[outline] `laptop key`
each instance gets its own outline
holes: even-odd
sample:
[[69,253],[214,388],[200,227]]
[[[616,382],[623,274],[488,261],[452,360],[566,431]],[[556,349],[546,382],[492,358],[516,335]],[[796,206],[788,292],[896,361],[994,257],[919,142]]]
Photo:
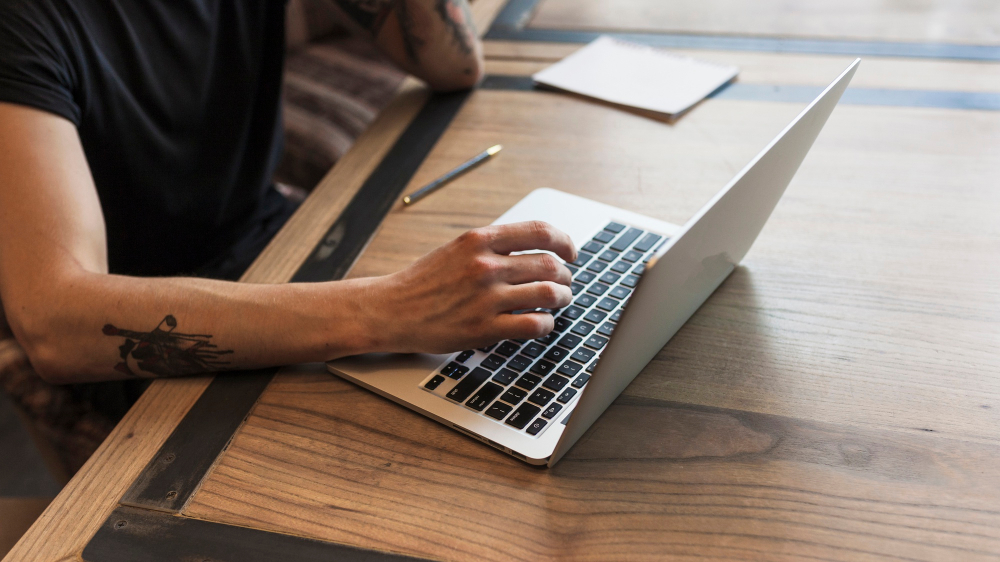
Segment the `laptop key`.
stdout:
[[610,271],[603,274],[600,278],[600,282],[608,285],[612,285],[616,283],[620,279],[621,275]]
[[570,264],[564,264],[565,267],[570,271],[571,275],[576,275],[579,269],[576,267]]
[[574,320],[580,317],[584,312],[582,308],[575,306],[569,306],[564,310],[560,316],[567,319]]
[[601,323],[608,314],[600,310],[594,309],[588,312],[584,318],[587,321],[596,324]]
[[528,402],[530,402],[543,407],[555,398],[555,394],[547,389],[539,388],[532,393],[532,395],[528,397]]
[[476,352],[473,350],[466,350],[459,354],[455,359],[458,363],[463,363],[473,356]]
[[616,252],[610,250],[606,250],[598,256],[598,259],[608,262],[613,262],[618,258],[620,254]]
[[641,275],[644,273],[645,269],[646,266],[643,264],[639,264],[641,265],[637,265],[633,270],[633,273],[637,275]]
[[507,419],[505,423],[518,429],[522,429],[542,410],[539,407],[529,403],[525,403],[516,409]]
[[632,266],[629,262],[619,261],[614,264],[610,269],[614,272],[622,274],[628,271]]
[[531,369],[530,372],[537,374],[544,377],[544,376],[548,375],[551,371],[555,369],[555,364],[551,362],[541,359],[534,364]]
[[557,401],[564,404],[568,402],[576,395],[578,391],[573,388],[567,388],[557,397]]
[[576,388],[580,388],[584,386],[591,376],[591,375],[587,374],[583,374],[576,379],[572,382],[571,386]]
[[622,310],[620,309],[613,313],[609,319],[610,321],[615,322],[619,322],[621,316]]
[[633,288],[638,284],[639,277],[635,275],[627,275],[622,280],[621,285],[629,288]]
[[606,322],[600,326],[597,330],[598,333],[604,336],[610,337],[616,325],[611,322]]
[[491,377],[492,373],[486,369],[476,368],[445,395],[446,397],[457,402],[463,402],[484,382]]
[[570,352],[568,350],[558,346],[552,346],[544,356],[544,358],[554,363],[558,363],[564,359],[567,358]]
[[567,349],[571,350],[578,346],[582,342],[582,338],[578,336],[571,334],[566,334],[556,344]]
[[584,345],[593,349],[599,350],[605,346],[609,340],[605,337],[598,335],[594,334],[589,337],[584,344]]
[[506,362],[505,358],[501,356],[496,354],[492,354],[483,360],[480,365],[482,367],[494,371],[500,367]]
[[596,273],[600,273],[602,271],[609,265],[605,262],[599,261],[592,261],[587,267],[588,270]]
[[577,267],[582,267],[589,261],[593,258],[593,254],[582,251],[578,252],[578,257],[576,261],[572,262],[572,266],[573,265]]
[[553,342],[559,337],[559,332],[554,331],[541,338],[537,338],[535,341],[545,346],[549,345]]
[[440,384],[446,380],[444,376],[440,375],[434,375],[426,384],[425,382],[424,388],[428,390],[435,390]]
[[574,296],[578,294],[583,290],[584,286],[585,285],[578,283],[574,282],[572,283],[571,284],[571,291]]
[[588,271],[583,271],[578,274],[574,280],[582,284],[586,284],[592,281],[596,276],[595,274]]
[[555,392],[559,392],[561,390],[569,383],[569,379],[564,377],[554,374],[544,381],[542,386],[551,390]]
[[522,388],[526,390],[531,390],[535,388],[540,383],[542,379],[536,375],[530,374],[526,374],[521,376],[515,384],[515,386]]
[[538,418],[530,424],[526,430],[527,433],[531,435],[536,435],[544,428],[547,423],[545,419]]
[[624,260],[633,263],[640,261],[643,256],[642,252],[633,251],[626,252],[622,258]]
[[500,402],[496,402],[486,410],[485,414],[498,420],[503,420],[510,412],[514,408],[511,405]]
[[587,294],[583,294],[577,298],[574,302],[574,304],[582,308],[588,308],[597,302],[597,298],[591,295]]
[[452,362],[441,371],[442,374],[456,380],[461,379],[465,374],[469,372],[469,367],[456,364],[457,363]]
[[515,386],[508,389],[500,398],[500,400],[516,405],[522,401],[526,397],[528,393],[524,390]]
[[635,250],[641,252],[645,252],[651,249],[661,238],[661,236],[651,233],[649,233],[633,247]]
[[520,345],[512,341],[506,341],[502,343],[496,348],[495,353],[508,358],[513,355],[520,349]]
[[587,290],[587,292],[596,296],[600,296],[604,294],[609,288],[608,286],[602,283],[593,283]]
[[610,231],[614,233],[618,233],[625,229],[625,225],[615,222],[611,222],[603,229]]
[[599,303],[598,301],[597,307],[604,310],[609,312],[618,306],[618,301],[610,298],[604,297]]
[[485,353],[489,353],[497,344],[495,342],[494,344],[488,345],[478,349],[481,351]]
[[554,417],[562,410],[563,404],[553,403],[546,408],[542,413],[541,416],[548,419],[552,419]]
[[492,380],[502,385],[507,386],[512,382],[518,377],[517,373],[507,368],[503,368],[492,377]]
[[564,375],[572,379],[582,369],[582,365],[576,363],[572,361],[566,361],[557,369],[557,373]]
[[572,321],[568,319],[560,317],[554,318],[554,332],[562,333],[572,325]]
[[504,390],[503,387],[492,382],[488,382],[471,397],[465,404],[476,411],[482,411]]
[[612,244],[611,249],[618,252],[621,252],[629,248],[629,247],[643,232],[642,230],[635,228],[630,228],[623,234]]
[[589,334],[595,327],[594,325],[583,321],[580,321],[573,327],[572,332],[581,336],[585,336]]
[[579,363],[584,364],[588,363],[594,356],[595,352],[585,348],[578,348],[570,358]]
[[607,244],[609,242],[614,239],[614,234],[604,231],[603,231],[596,234],[593,239],[603,244]]
[[604,244],[596,242],[592,240],[587,242],[582,248],[582,250],[590,253],[595,254],[602,251]]
[[540,356],[543,351],[545,350],[545,346],[534,342],[530,343],[521,350],[521,353],[527,356],[532,358],[536,358]]
[[586,370],[586,372],[591,373],[593,373],[596,367],[597,363],[597,361],[595,361],[589,365],[588,366]]
[[631,291],[629,288],[620,285],[613,288],[608,294],[612,297],[618,299],[624,299],[629,295]]
[[522,355],[518,355],[507,362],[507,367],[518,372],[522,372],[530,366],[532,359],[529,358]]

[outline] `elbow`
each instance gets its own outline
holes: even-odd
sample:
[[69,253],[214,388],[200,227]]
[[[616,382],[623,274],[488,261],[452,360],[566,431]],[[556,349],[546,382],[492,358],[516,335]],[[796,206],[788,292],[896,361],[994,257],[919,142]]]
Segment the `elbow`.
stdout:
[[485,65],[481,55],[477,52],[476,56],[471,57],[463,64],[455,65],[449,71],[425,77],[425,81],[435,92],[444,93],[471,89],[478,85],[485,75]]
[[74,382],[73,369],[58,341],[50,319],[46,318],[46,314],[36,314],[30,311],[21,310],[16,314],[11,314],[8,310],[8,320],[16,340],[23,350],[33,370],[41,379],[50,384],[60,385]]

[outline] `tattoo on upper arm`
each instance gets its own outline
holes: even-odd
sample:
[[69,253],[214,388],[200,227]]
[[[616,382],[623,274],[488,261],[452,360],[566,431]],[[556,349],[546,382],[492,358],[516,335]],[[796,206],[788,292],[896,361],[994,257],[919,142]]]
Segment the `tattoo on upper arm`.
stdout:
[[149,332],[141,332],[117,328],[110,324],[104,326],[103,333],[108,336],[124,337],[126,341],[118,348],[122,361],[115,366],[115,370],[131,376],[140,376],[135,370],[144,372],[156,377],[162,377],[201,373],[216,371],[230,363],[223,357],[232,354],[233,350],[219,350],[217,346],[210,343],[211,335],[175,333],[177,322],[173,315],[167,315],[156,328]]
[[408,57],[414,65],[419,65],[419,60],[418,50],[426,43],[414,33],[417,27],[407,4],[407,0],[399,0],[395,7],[395,11],[400,25],[401,37],[403,45]]

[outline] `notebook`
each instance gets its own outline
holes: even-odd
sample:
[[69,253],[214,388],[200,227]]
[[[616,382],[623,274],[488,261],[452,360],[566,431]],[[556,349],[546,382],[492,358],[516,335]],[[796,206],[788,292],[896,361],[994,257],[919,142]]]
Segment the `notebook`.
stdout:
[[535,74],[533,78],[538,84],[614,103],[669,116],[675,116],[685,111],[723,85],[736,77],[739,71],[737,67],[720,65],[677,55],[661,49],[624,41],[607,36],[603,36],[559,62]]

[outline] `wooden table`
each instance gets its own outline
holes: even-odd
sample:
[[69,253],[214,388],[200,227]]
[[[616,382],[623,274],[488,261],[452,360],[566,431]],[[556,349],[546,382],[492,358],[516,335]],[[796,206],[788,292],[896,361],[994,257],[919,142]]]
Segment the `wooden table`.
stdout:
[[[997,60],[867,57],[851,88],[860,94],[838,107],[751,252],[732,275],[560,463],[550,470],[532,468],[326,373],[321,364],[235,378],[157,381],[6,559],[27,560],[87,559],[268,559],[384,559],[387,553],[446,560],[702,558],[976,560],[1000,557],[1000,198],[1000,111],[988,109],[1000,93]],[[316,270],[317,256],[342,252],[358,225],[337,216],[374,183],[370,179],[418,156],[397,146],[401,136],[431,149],[405,184],[411,190],[492,143],[504,143],[502,155],[412,208],[393,207],[349,276],[378,275],[395,271],[466,229],[487,224],[537,186],[553,187],[678,223],[684,222],[798,112],[806,103],[792,99],[828,82],[851,60],[845,55],[703,48],[695,54],[742,65],[739,86],[708,100],[672,125],[569,96],[532,90],[526,76],[580,45],[511,37],[487,43],[489,80],[468,98],[433,99],[412,82],[332,172],[247,274],[247,282],[283,282]],[[480,21],[492,19],[503,3],[474,3]]]

